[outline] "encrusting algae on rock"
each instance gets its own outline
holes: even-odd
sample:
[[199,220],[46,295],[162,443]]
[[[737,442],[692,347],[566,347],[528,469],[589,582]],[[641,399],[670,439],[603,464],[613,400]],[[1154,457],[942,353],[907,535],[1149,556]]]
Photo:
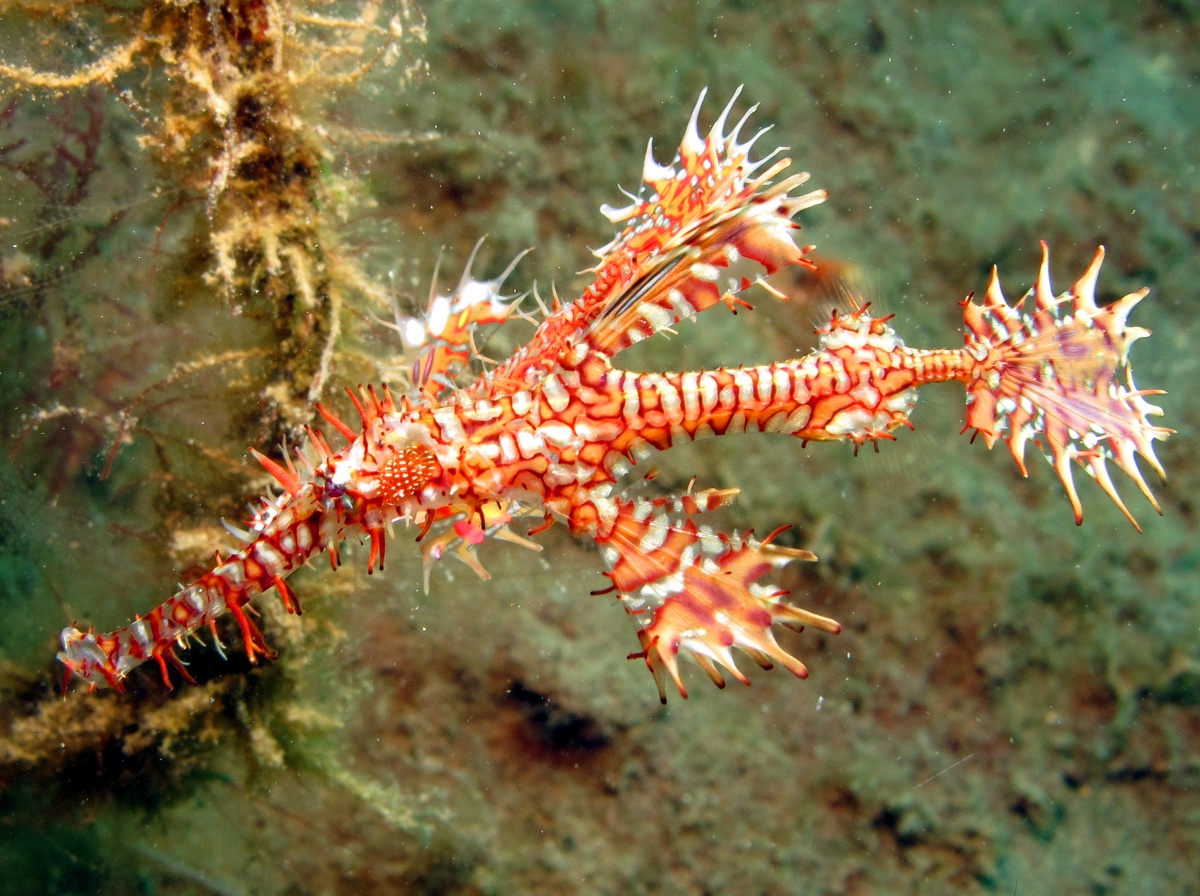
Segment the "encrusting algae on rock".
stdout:
[[219,4],[157,0],[141,5],[140,14],[113,15],[101,6],[72,0],[58,0],[39,12],[86,23],[91,15],[120,36],[90,64],[61,73],[0,60],[0,79],[26,91],[81,92],[99,85],[111,88],[143,123],[138,142],[156,158],[180,192],[157,229],[193,202],[203,200],[208,265],[203,280],[220,290],[234,311],[265,320],[271,329],[265,381],[259,391],[267,412],[257,406],[247,430],[266,429],[280,435],[300,432],[313,404],[325,391],[340,330],[340,314],[347,291],[375,291],[358,273],[327,220],[333,203],[328,172],[332,124],[315,122],[312,109],[358,83],[373,69],[403,64],[397,84],[405,84],[424,69],[424,60],[409,51],[426,40],[424,16],[413,4],[404,1],[386,18],[379,2],[356,3],[353,16],[337,17],[322,3],[268,3],[261,0],[234,0]]
[[1006,301],[995,273],[982,302],[964,301],[965,347],[957,349],[912,349],[865,305],[831,317],[814,352],[757,367],[640,374],[612,366],[618,352],[721,303],[736,311],[754,285],[786,298],[754,272],[813,265],[793,239],[796,214],[825,200],[824,190],[800,193],[808,174],[787,174],[789,159],[749,158],[757,135],[741,139],[752,109],[730,128],[733,99],[704,138],[696,128],[703,94],[672,164],[660,165],[648,148],[641,191],[626,208],[603,210],[623,230],[598,253],[593,282],[576,301],[547,311],[530,341],[468,383],[461,360],[474,357],[474,326],[506,318],[517,305],[498,296],[504,277],[482,284],[466,275],[448,302],[455,319],[436,306],[410,394],[395,398],[387,386],[348,391],[362,423],[355,429],[318,404],[318,410],[348,443],[336,450],[314,429],[296,462],[258,457],[283,490],[263,501],[247,532],[229,527],[247,543],[150,613],[109,634],[65,628],[60,656],[71,677],[120,690],[132,669],[153,658],[169,687],[169,665],[190,678],[175,649],[226,612],[236,618],[249,660],[274,655],[246,610],[254,596],[274,588],[289,612],[301,609],[285,578],[323,551],[337,569],[342,541],[366,538],[370,544],[368,572],[383,568],[387,536],[397,522],[418,527],[428,566],[450,549],[486,576],[472,550],[491,535],[539,549],[509,525],[521,518],[540,520],[528,537],[559,521],[600,545],[613,591],[639,623],[640,652],[664,694],[667,675],[686,697],[677,659],[688,655],[723,687],[723,669],[744,682],[731,650],[738,647],[767,669],[776,662],[802,678],[808,671],[773,636],[774,623],[838,632],[838,622],[791,605],[781,589],[761,580],[777,567],[813,554],[749,533],[724,534],[692,519],[731,501],[737,489],[702,489],[671,498],[633,499],[622,488],[630,467],[654,451],[703,437],[754,432],[791,434],[807,441],[877,442],[908,423],[920,386],[955,379],[967,388],[967,428],[991,445],[1004,440],[1022,470],[1027,442],[1040,444],[1066,489],[1078,522],[1083,517],[1072,474],[1078,462],[1133,522],[1110,477],[1111,461],[1159,508],[1137,466],[1138,454],[1162,475],[1152,444],[1171,433],[1146,419],[1161,413],[1132,382],[1128,348],[1148,331],[1126,324],[1144,289],[1100,309],[1094,297],[1103,248],[1070,291],[1054,296],[1045,246],[1037,286],[1015,306]]

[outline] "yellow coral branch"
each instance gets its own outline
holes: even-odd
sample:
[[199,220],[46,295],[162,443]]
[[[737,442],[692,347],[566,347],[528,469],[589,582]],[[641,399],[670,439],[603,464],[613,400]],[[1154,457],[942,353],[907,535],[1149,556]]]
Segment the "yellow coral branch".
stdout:
[[0,62],[0,75],[10,78],[25,86],[63,90],[80,88],[102,81],[108,81],[132,65],[133,59],[147,44],[141,35],[126,44],[116,48],[91,64],[67,75],[40,71],[24,66],[15,66]]

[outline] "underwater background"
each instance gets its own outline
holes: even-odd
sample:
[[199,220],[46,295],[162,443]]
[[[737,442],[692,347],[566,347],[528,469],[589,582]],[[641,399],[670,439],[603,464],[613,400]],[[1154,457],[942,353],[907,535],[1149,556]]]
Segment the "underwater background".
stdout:
[[[0,4],[0,895],[51,894],[1200,894],[1200,569],[1196,302],[1200,271],[1200,4],[1190,0],[1133,3],[629,2],[422,2],[32,0]],[[341,386],[407,376],[389,305],[423,308],[437,261],[444,289],[486,233],[474,273],[491,278],[530,246],[506,287],[574,298],[612,228],[597,210],[637,186],[648,137],[666,163],[704,86],[703,128],[743,83],[738,112],[757,102],[763,152],[780,145],[832,198],[799,218],[820,262],[889,313],[909,345],[960,346],[962,297],[984,288],[993,263],[1012,298],[1033,284],[1043,238],[1061,291],[1104,243],[1101,302],[1150,286],[1132,321],[1155,332],[1132,350],[1138,385],[1164,394],[1162,517],[1120,481],[1142,534],[1083,476],[1081,528],[1050,467],[1034,455],[1023,480],[1006,452],[969,444],[957,388],[923,389],[910,431],[874,452],[751,434],[672,449],[645,490],[740,486],[720,524],[767,533],[783,522],[821,559],[784,574],[800,605],[841,620],[842,634],[781,635],[812,671],[806,682],[775,669],[719,692],[685,665],[691,698],[660,705],[628,618],[602,588],[600,554],[556,526],[537,555],[500,542],[482,547],[488,582],[451,558],[434,568],[428,595],[411,529],[391,544],[386,573],[366,576],[365,551],[350,547],[342,570],[301,570],[291,580],[307,611],[299,619],[260,599],[263,629],[279,660],[249,668],[231,631],[227,662],[207,643],[183,655],[200,684],[167,691],[153,669],[133,673],[128,694],[60,692],[56,633],[74,620],[108,631],[157,605],[229,541],[218,520],[241,520],[267,481],[246,446],[275,455],[321,397],[344,414]],[[829,305],[819,286],[783,271],[775,283],[798,298],[783,305],[760,291],[752,313],[711,312],[621,356],[619,367],[669,369],[762,362],[807,352]],[[529,332],[514,324],[481,349],[503,357]]]

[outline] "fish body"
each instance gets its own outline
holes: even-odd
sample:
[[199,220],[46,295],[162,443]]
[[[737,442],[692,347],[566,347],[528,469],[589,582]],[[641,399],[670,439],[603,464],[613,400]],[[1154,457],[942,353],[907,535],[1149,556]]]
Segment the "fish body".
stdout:
[[486,577],[473,549],[489,535],[538,548],[509,525],[519,518],[559,522],[600,545],[612,591],[639,622],[640,651],[665,701],[667,676],[687,696],[677,660],[688,655],[721,687],[726,673],[745,681],[731,651],[736,647],[767,668],[776,663],[804,678],[807,668],[774,640],[775,623],[838,632],[837,622],[795,606],[765,577],[780,565],[813,555],[749,533],[724,534],[694,519],[730,501],[737,489],[707,489],[656,500],[626,496],[625,481],[637,461],[680,442],[732,434],[779,433],[810,441],[876,442],[907,426],[921,387],[956,380],[967,389],[967,424],[990,446],[1003,440],[1024,472],[1024,449],[1031,441],[1041,445],[1065,486],[1078,522],[1083,518],[1071,470],[1078,463],[1134,522],[1110,479],[1110,464],[1123,471],[1159,509],[1136,464],[1139,455],[1161,474],[1152,443],[1171,433],[1146,419],[1161,413],[1132,382],[1127,350],[1148,331],[1126,324],[1144,289],[1100,309],[1094,295],[1103,249],[1068,293],[1052,293],[1046,247],[1037,283],[1026,299],[1010,306],[994,273],[983,301],[965,300],[963,348],[908,348],[886,318],[873,317],[866,305],[832,316],[812,353],[759,366],[672,372],[635,372],[614,365],[619,351],[723,303],[736,311],[747,289],[766,282],[729,273],[748,262],[767,276],[789,265],[809,265],[809,247],[796,244],[794,216],[826,198],[824,190],[799,193],[807,174],[784,175],[790,160],[749,159],[757,134],[742,142],[740,134],[753,109],[727,132],[732,100],[704,138],[698,133],[699,102],[672,165],[660,165],[648,147],[641,191],[626,208],[602,210],[623,229],[598,255],[593,281],[577,300],[547,313],[528,343],[466,385],[449,380],[467,356],[475,324],[507,318],[514,307],[497,296],[513,265],[488,286],[488,300],[462,306],[453,328],[432,320],[428,352],[416,361],[413,393],[395,399],[387,387],[349,392],[360,418],[357,428],[318,408],[347,443],[336,451],[314,430],[304,472],[257,455],[281,486],[253,520],[246,545],[143,617],[109,634],[65,628],[59,657],[71,677],[120,690],[132,669],[153,658],[170,686],[169,665],[188,677],[175,649],[226,612],[236,617],[250,661],[274,655],[244,608],[260,593],[275,589],[290,611],[301,609],[285,580],[294,569],[325,551],[336,570],[344,540],[369,540],[368,573],[384,565],[388,531],[399,521],[419,528],[428,565],[451,550]]

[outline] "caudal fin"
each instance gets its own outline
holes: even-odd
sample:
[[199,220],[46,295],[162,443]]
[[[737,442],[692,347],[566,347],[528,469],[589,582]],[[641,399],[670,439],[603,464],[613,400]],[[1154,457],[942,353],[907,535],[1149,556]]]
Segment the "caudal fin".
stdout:
[[[1127,474],[1161,515],[1161,509],[1137,466],[1139,453],[1160,476],[1166,477],[1152,445],[1174,431],[1148,423],[1148,415],[1161,416],[1162,410],[1144,399],[1162,391],[1136,389],[1128,360],[1129,346],[1150,331],[1126,325],[1129,313],[1149,292],[1145,287],[1100,309],[1095,303],[1095,287],[1105,248],[1099,247],[1086,271],[1068,292],[1056,298],[1050,284],[1047,245],[1042,243],[1043,257],[1036,286],[1013,306],[1005,300],[995,268],[982,305],[969,299],[963,303],[967,350],[978,361],[974,376],[967,384],[967,429],[974,428],[990,448],[1000,439],[1007,443],[1023,475],[1026,471],[1023,452],[1030,439],[1040,446],[1063,483],[1079,524],[1082,510],[1073,479],[1071,461],[1079,463],[1140,532],[1140,527],[1115,489],[1108,470],[1109,460]],[[1023,307],[1031,296],[1034,308]]]

